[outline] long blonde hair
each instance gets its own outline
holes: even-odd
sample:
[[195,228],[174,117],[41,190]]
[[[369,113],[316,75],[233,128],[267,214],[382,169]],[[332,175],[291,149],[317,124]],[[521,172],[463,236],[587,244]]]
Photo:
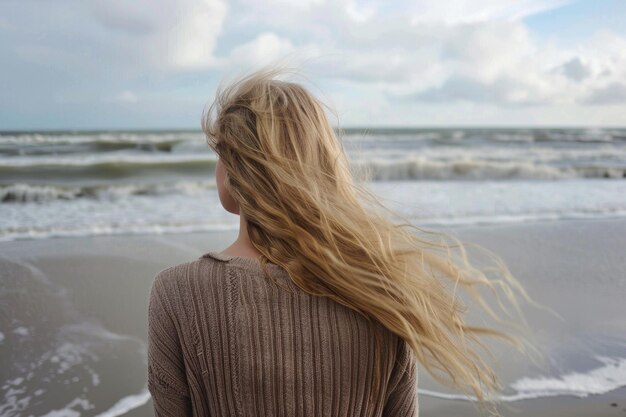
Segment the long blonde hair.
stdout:
[[[267,261],[282,266],[296,285],[312,295],[328,297],[380,323],[407,342],[416,358],[437,381],[475,395],[477,399],[495,401],[491,394],[501,389],[495,372],[480,356],[477,347],[487,348],[480,340],[483,335],[499,336],[522,350],[525,345],[519,337],[493,328],[470,325],[464,318],[466,307],[459,297],[463,290],[497,322],[503,322],[502,315],[497,313],[481,294],[481,287],[491,292],[505,316],[512,317],[504,299],[519,312],[515,290],[528,299],[527,295],[499,257],[478,245],[462,242],[452,235],[415,226],[384,206],[377,197],[356,181],[342,144],[325,114],[325,105],[299,83],[278,80],[282,69],[266,66],[226,86],[220,85],[210,109],[202,111],[202,127],[209,145],[219,156],[227,173],[224,185],[239,205],[240,214],[245,215],[250,241],[262,255],[260,261],[268,278]],[[470,245],[481,249],[496,261],[496,267],[480,269],[470,263],[466,250]],[[493,278],[488,278],[488,272],[500,273]],[[404,220],[397,223],[392,216]]]

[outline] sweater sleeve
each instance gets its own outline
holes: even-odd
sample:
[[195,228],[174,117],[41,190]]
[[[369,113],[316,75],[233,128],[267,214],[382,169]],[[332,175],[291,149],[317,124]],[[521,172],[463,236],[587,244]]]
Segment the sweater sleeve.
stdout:
[[189,389],[186,378],[185,367],[176,317],[172,314],[171,293],[169,299],[167,285],[173,282],[167,278],[174,271],[170,268],[160,272],[154,279],[150,293],[148,313],[148,387],[152,397],[155,417],[176,417],[191,416],[192,412]]
[[389,391],[385,405],[382,413],[383,417],[418,417],[417,376],[417,361],[407,342],[400,338],[399,343],[396,362],[388,385]]

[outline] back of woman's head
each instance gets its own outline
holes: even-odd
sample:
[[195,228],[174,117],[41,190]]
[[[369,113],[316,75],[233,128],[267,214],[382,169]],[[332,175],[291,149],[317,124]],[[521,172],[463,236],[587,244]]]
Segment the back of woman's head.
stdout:
[[[239,205],[239,211],[245,218],[251,242],[262,255],[261,263],[268,278],[267,261],[282,266],[297,286],[311,294],[328,297],[362,314],[371,322],[379,323],[409,344],[415,357],[439,381],[474,394],[482,401],[500,388],[495,374],[476,350],[485,334],[502,337],[521,348],[520,339],[493,329],[468,324],[464,317],[465,307],[458,296],[463,288],[496,321],[501,321],[501,315],[493,310],[480,293],[480,287],[493,291],[499,305],[505,307],[496,292],[501,289],[513,306],[517,307],[513,288],[526,295],[499,258],[483,248],[496,262],[500,277],[489,280],[485,273],[470,263],[466,251],[469,245],[448,234],[420,229],[382,205],[377,197],[356,181],[340,140],[326,117],[324,105],[300,84],[279,80],[280,69],[267,68],[251,74],[219,90],[212,106],[203,115],[202,125],[210,147],[218,154],[226,172],[225,186]],[[392,215],[401,218],[402,222],[392,221]]]
[[[296,206],[286,208],[300,210],[304,212],[310,208],[302,206],[308,198],[314,198],[318,204],[330,193],[335,193],[339,184],[351,184],[350,170],[344,153],[324,112],[323,106],[306,90],[299,84],[274,79],[281,72],[276,69],[268,69],[253,74],[218,92],[217,97],[208,113],[203,119],[203,127],[211,146],[218,154],[228,173],[227,185],[241,205],[247,218],[252,221],[255,213],[245,209],[254,204],[267,203],[277,210],[283,204]],[[281,217],[288,213],[275,213]],[[263,195],[260,202],[256,195]]]

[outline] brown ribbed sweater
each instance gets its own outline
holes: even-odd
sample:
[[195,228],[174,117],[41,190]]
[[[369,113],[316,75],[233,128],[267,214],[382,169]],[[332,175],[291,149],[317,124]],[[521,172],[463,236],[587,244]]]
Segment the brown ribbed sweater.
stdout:
[[157,274],[151,288],[148,316],[148,386],[152,394],[155,416],[264,416],[346,416],[418,416],[417,386],[417,363],[406,342],[377,323],[383,331],[384,372],[380,390],[375,391],[372,384],[374,336],[364,317],[349,308],[324,297],[311,296],[295,285],[282,267],[269,263],[270,271],[286,289],[264,279],[259,259],[208,252],[196,260],[165,269]]

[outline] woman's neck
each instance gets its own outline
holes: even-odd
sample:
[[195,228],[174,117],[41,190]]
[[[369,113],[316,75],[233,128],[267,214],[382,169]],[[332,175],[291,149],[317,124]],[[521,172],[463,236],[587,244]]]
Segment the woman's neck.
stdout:
[[255,248],[250,240],[247,229],[247,223],[244,217],[240,214],[240,222],[239,233],[237,239],[232,244],[222,251],[223,254],[235,256],[252,257],[258,257],[262,254]]

